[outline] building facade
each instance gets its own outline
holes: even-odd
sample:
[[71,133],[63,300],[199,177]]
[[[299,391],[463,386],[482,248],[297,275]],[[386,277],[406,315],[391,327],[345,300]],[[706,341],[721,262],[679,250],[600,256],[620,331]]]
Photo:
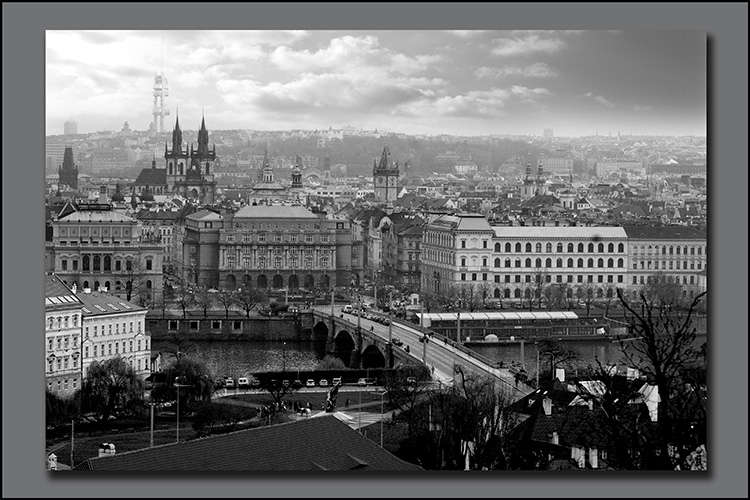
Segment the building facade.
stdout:
[[59,170],[59,176],[58,185],[64,185],[68,186],[74,190],[76,190],[78,186],[78,169],[74,164],[72,147],[65,147],[64,156],[62,164]]
[[145,325],[148,309],[126,301],[110,294],[81,289],[75,294],[82,304],[83,328],[81,347],[83,353],[81,372],[85,380],[92,363],[119,357],[123,358],[141,379],[145,379],[151,372],[151,340]]
[[158,235],[152,236],[144,232],[141,224],[136,220],[115,211],[110,203],[100,198],[100,203],[78,203],[76,211],[52,222],[52,240],[45,243],[47,272],[53,272],[68,286],[76,286],[80,288],[104,289],[121,298],[126,297],[128,290],[132,291],[132,301],[141,293],[156,301],[163,289],[162,256],[163,252]]
[[81,356],[82,313],[83,303],[77,298],[75,293],[57,276],[50,273],[45,277],[45,378],[47,390],[62,397],[70,396],[80,388],[82,379]]
[[242,208],[231,217],[227,217],[217,235],[218,243],[215,247],[217,251],[219,286],[230,288],[245,287],[297,290],[303,288],[310,291],[317,289],[327,289],[333,286],[346,286],[350,283],[352,270],[352,233],[349,219],[321,217],[300,206],[288,205],[250,205]]

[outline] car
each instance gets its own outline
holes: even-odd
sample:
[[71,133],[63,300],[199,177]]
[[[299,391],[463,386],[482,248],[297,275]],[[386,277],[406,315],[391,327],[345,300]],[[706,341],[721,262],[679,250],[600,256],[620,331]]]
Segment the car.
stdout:
[[366,378],[359,378],[358,383],[358,385],[362,387],[367,386]]
[[397,337],[393,337],[392,340],[393,345],[398,346],[399,346],[403,345],[403,341]]
[[236,387],[233,379],[228,377],[228,378],[225,379],[225,387],[230,388]]
[[342,378],[340,377],[335,377],[334,379],[333,377],[332,383],[333,385],[342,384]]
[[260,386],[260,382],[258,379],[254,378],[253,377],[250,381],[250,386],[253,387],[258,387]]
[[328,386],[328,382],[327,379],[320,379],[319,384],[319,386],[324,387]]
[[249,387],[249,379],[246,377],[240,377],[237,381],[237,387],[239,388],[243,388],[245,389]]
[[342,312],[347,313],[352,313],[353,309],[352,305],[346,305],[342,308]]
[[308,379],[306,382],[306,387],[315,387],[315,381],[312,379]]
[[303,385],[301,380],[297,379],[295,379],[292,383],[293,387],[295,388],[299,388]]

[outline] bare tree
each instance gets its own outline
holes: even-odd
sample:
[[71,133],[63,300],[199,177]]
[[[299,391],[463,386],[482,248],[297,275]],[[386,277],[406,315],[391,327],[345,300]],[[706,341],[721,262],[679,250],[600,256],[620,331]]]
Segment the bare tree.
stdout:
[[550,276],[546,268],[536,268],[532,277],[533,285],[532,289],[533,293],[531,301],[537,303],[537,308],[541,310],[543,301],[546,297],[544,292],[549,286],[548,280]]
[[266,299],[266,295],[264,291],[260,289],[247,287],[239,289],[236,295],[236,302],[246,313],[246,317],[250,318],[250,313],[256,306],[260,304]]
[[230,290],[222,287],[216,295],[216,300],[224,307],[225,311],[225,317],[228,318],[229,316],[229,309],[235,304],[237,299],[236,296],[237,294],[235,290]]
[[548,358],[550,363],[551,378],[554,379],[556,375],[556,369],[566,364],[579,359],[580,355],[576,350],[568,348],[556,341],[548,339],[538,341],[539,356],[543,358]]
[[132,258],[126,258],[124,262],[124,268],[114,272],[114,278],[123,281],[126,294],[126,300],[130,302],[134,294],[137,297],[142,290],[145,290],[146,281],[146,277],[145,267],[140,257],[139,256]]
[[176,290],[174,295],[174,299],[175,303],[179,306],[182,311],[183,315],[183,319],[186,318],[186,314],[187,310],[194,304],[195,300],[194,294],[192,290],[183,283],[181,283]]
[[605,291],[603,300],[605,307],[605,312],[604,316],[607,317],[609,314],[610,309],[613,303],[616,299],[617,289],[613,284],[609,283],[605,286],[604,293]]
[[586,317],[590,316],[590,311],[591,307],[595,304],[596,298],[596,289],[593,283],[588,282],[581,285],[577,288],[576,295],[580,302],[582,302],[586,308]]
[[211,308],[214,302],[213,294],[207,286],[204,285],[197,288],[194,295],[194,300],[197,307],[203,311],[203,317],[206,318],[208,310]]
[[487,309],[487,301],[491,298],[491,294],[492,286],[489,281],[481,281],[477,286],[477,293],[482,309]]
[[699,293],[693,299],[682,304],[681,295],[682,287],[670,281],[661,274],[650,276],[650,283],[638,295],[638,299],[631,301],[627,300],[621,290],[616,291],[618,298],[625,310],[625,319],[631,326],[631,330],[637,340],[629,343],[628,350],[621,341],[622,351],[628,361],[648,376],[658,386],[660,401],[658,416],[661,441],[661,468],[673,469],[675,464],[669,451],[674,438],[672,423],[673,419],[671,398],[678,384],[683,371],[700,359],[700,353],[694,346],[697,335],[697,330],[694,323],[697,310],[706,296],[706,292]]
[[448,284],[440,288],[440,289],[437,295],[441,307],[448,311],[455,307],[458,296],[458,291],[456,287],[452,285]]
[[465,283],[467,284],[460,285],[458,289],[458,298],[463,308],[468,308],[470,312],[474,312],[479,306],[481,299],[480,294],[478,291],[477,286],[471,283]]

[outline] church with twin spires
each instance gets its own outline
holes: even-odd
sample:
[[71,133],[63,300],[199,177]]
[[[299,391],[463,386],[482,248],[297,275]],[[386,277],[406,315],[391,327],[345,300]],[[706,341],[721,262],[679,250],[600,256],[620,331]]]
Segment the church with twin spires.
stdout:
[[209,147],[209,138],[204,117],[199,130],[197,148],[192,144],[183,146],[182,133],[177,115],[175,126],[172,133],[171,149],[166,143],[164,154],[165,168],[161,169],[156,168],[156,162],[154,158],[151,168],[143,169],[133,184],[134,191],[142,198],[146,195],[165,195],[169,194],[178,195],[202,204],[209,204],[214,202],[216,198],[216,182],[214,176],[214,167],[216,160],[216,146]]

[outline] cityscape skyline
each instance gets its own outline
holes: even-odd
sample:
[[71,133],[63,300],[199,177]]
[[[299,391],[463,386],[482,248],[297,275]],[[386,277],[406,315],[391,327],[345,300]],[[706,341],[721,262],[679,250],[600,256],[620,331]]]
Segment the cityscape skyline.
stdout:
[[133,130],[147,130],[152,120],[152,94],[154,77],[162,68],[162,36],[164,41],[163,69],[171,91],[165,106],[172,111],[168,124],[179,111],[187,126],[204,113],[213,130],[248,129],[252,130],[321,129],[349,127],[417,135],[542,135],[544,129],[552,127],[555,136],[621,135],[706,136],[706,34],[696,30],[590,31],[336,31],[46,31],[46,135],[62,134],[65,120],[77,120],[80,133],[120,129],[125,119]]

